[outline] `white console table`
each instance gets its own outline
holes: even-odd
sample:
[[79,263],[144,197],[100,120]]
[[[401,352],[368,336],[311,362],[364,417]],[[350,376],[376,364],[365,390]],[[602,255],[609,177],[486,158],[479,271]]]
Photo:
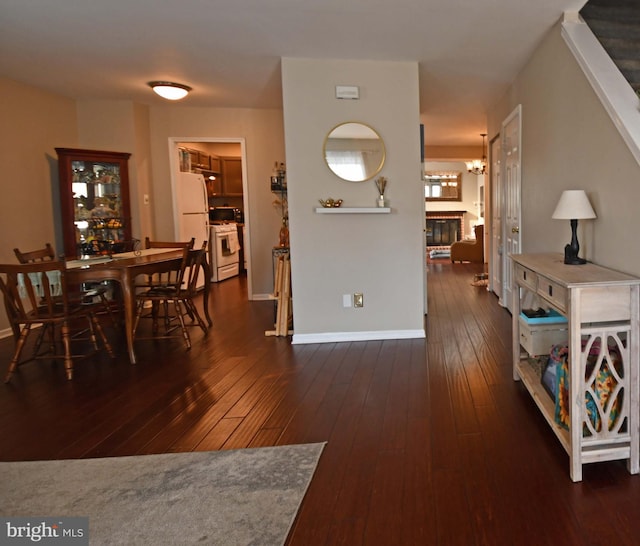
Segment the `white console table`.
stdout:
[[[640,279],[590,263],[582,265],[566,265],[562,254],[512,254],[513,370],[514,381],[521,380],[568,454],[570,461],[570,476],[573,481],[582,481],[582,464],[619,459],[626,460],[629,472],[636,475],[639,471],[639,347]],[[534,369],[528,355],[521,345],[521,327],[519,317],[524,302],[533,300],[541,307],[555,310],[568,319],[567,330],[569,393],[569,431],[555,422],[555,402],[542,387],[540,375]],[[585,396],[597,399],[594,393],[595,373],[604,365],[612,371],[609,349],[612,345],[620,353],[622,365],[621,373],[614,373],[614,387],[604,408],[597,402],[601,427],[597,431],[587,414]],[[601,342],[600,352],[593,372],[586,378],[587,360],[592,343]],[[618,418],[610,422],[612,401],[622,393],[622,401]]]

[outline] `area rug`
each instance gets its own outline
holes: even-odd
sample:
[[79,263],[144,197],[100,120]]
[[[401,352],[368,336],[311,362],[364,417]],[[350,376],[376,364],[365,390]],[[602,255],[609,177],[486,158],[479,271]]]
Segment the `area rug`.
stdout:
[[91,545],[178,545],[199,544],[232,546],[239,545],[283,545],[314,472],[325,443],[236,450],[90,459],[0,463],[0,515],[4,517],[17,516],[89,517],[89,539]]

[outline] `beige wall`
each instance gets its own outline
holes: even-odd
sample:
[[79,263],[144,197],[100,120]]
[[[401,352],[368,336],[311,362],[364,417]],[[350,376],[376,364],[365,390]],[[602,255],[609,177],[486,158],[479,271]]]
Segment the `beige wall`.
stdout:
[[155,214],[155,235],[159,238],[173,237],[174,233],[169,155],[169,138],[188,141],[192,138],[244,139],[246,150],[246,166],[248,190],[248,210],[245,215],[250,241],[251,284],[253,293],[249,296],[258,299],[265,297],[273,291],[272,247],[278,243],[280,220],[278,212],[272,204],[274,197],[270,190],[270,177],[273,164],[276,160],[285,162],[282,111],[276,110],[194,108],[185,106],[153,107],[150,111],[150,135],[153,182],[151,204]]
[[[424,223],[423,188],[421,177],[417,64],[408,62],[337,61],[285,58],[282,63],[292,265],[292,286],[295,329],[294,342],[365,338],[414,337],[424,333],[423,296],[424,253],[423,240]],[[319,198],[343,198],[344,206],[375,207],[377,192],[373,181],[354,183],[340,180],[325,166],[322,149],[324,139],[331,128],[345,121],[360,121],[373,127],[384,139],[386,147],[386,162],[381,173],[389,179],[387,194],[393,214],[353,214],[327,215],[314,213]],[[335,98],[335,85],[356,85],[360,87],[360,100],[339,100]],[[364,308],[343,308],[343,294],[364,293]]]
[[[58,183],[56,147],[75,147],[78,141],[75,101],[0,77],[0,165],[3,173],[0,182],[2,193],[0,201],[0,230],[2,241],[0,248],[0,262],[9,263],[15,262],[14,247],[30,250],[41,247],[47,242],[55,243],[54,233],[60,222],[54,215],[54,204],[58,199]],[[0,334],[9,327],[4,310],[0,314]]]
[[151,207],[143,205],[142,195],[151,191],[150,171],[152,164],[149,145],[149,116],[147,107],[128,101],[80,100],[77,104],[78,113],[79,147],[87,149],[105,150],[132,153],[129,162],[130,194],[132,221],[132,237],[141,239],[153,232],[153,219]]
[[489,133],[491,138],[499,132],[500,123],[518,103],[522,103],[522,247],[524,252],[551,251],[563,252],[564,245],[570,241],[569,221],[552,220],[551,215],[563,189],[585,189],[598,216],[596,220],[579,222],[581,255],[600,264],[640,276],[640,254],[637,250],[637,234],[640,230],[640,217],[637,212],[640,195],[640,167],[629,151],[567,47],[560,34],[560,24],[556,26],[546,37],[519,75],[503,99],[489,113]]

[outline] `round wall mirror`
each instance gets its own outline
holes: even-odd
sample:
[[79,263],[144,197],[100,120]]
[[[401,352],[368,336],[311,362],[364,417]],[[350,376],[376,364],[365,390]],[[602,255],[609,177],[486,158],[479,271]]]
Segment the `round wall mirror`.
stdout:
[[358,182],[369,180],[378,174],[382,169],[385,159],[385,148],[383,140],[377,132],[369,126],[359,122],[347,122],[334,127],[328,134],[324,143],[324,156],[326,164],[333,173],[340,178],[347,181]]

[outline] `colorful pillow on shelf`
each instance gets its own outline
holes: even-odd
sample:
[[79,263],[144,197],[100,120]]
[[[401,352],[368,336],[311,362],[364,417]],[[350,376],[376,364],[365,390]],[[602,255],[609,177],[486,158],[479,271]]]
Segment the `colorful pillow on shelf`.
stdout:
[[[611,402],[610,398],[617,385],[615,377],[610,367],[612,363],[618,375],[622,376],[622,362],[618,347],[609,345],[608,350],[611,364],[607,359],[603,360],[591,384],[593,395],[589,391],[585,392],[585,406],[588,420],[595,431],[598,432],[602,430],[600,407],[605,412],[609,403],[614,404],[610,407],[608,430],[612,430],[618,421],[623,399],[623,391],[619,392],[615,399]],[[555,420],[557,424],[568,430],[569,426],[569,385],[568,362],[568,347],[556,345],[552,349],[550,359],[556,361],[556,373]],[[590,349],[585,372],[585,378],[590,377],[597,362],[600,351],[600,343],[597,339],[592,345]],[[582,434],[586,436],[592,435],[586,423]]]

